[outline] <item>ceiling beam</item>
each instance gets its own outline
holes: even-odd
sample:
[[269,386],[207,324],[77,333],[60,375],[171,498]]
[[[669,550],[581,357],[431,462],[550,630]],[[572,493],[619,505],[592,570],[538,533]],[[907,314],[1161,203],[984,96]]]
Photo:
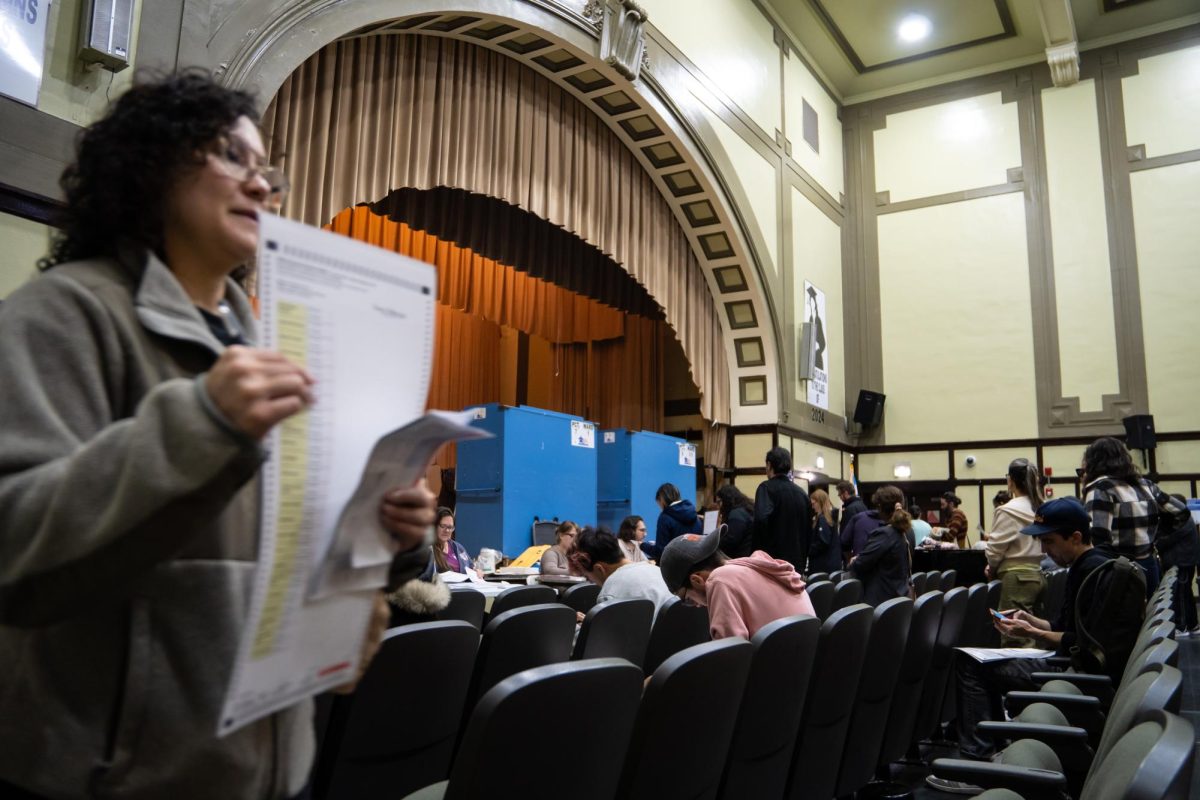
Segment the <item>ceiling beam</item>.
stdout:
[[1079,47],[1070,0],[1038,0],[1037,8],[1046,47],[1045,51],[1054,86],[1066,86],[1079,82]]

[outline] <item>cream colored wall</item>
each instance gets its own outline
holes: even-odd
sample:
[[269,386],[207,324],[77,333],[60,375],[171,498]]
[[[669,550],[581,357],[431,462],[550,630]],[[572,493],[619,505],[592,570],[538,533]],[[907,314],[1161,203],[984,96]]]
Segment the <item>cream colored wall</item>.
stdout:
[[1052,446],[1043,447],[1043,468],[1050,467],[1053,472],[1052,478],[1069,478],[1075,475],[1075,471],[1081,464],[1084,451],[1086,446],[1081,444]]
[[[817,208],[800,192],[792,188],[791,195],[793,298],[794,318],[798,330],[803,317],[805,304],[805,279],[825,293],[826,299],[825,329],[829,400],[829,411],[841,415],[845,409],[845,361],[841,251],[841,228]],[[803,401],[807,398],[807,385],[797,380],[794,386],[795,399]],[[792,353],[798,368],[798,353]]]
[[752,499],[755,497],[757,488],[765,479],[765,475],[739,475],[734,477],[734,485],[745,494]]
[[778,177],[776,167],[764,158],[740,136],[727,125],[699,99],[708,121],[720,142],[733,167],[734,175],[728,177],[738,181],[750,205],[750,223],[756,225],[768,251],[764,254],[768,260],[767,267],[777,275],[780,263],[778,249],[779,229],[778,188]]
[[136,63],[136,40],[143,0],[135,0],[133,11],[133,32],[129,56],[131,66],[118,73],[114,73],[101,69],[84,69],[78,60],[79,40],[79,20],[83,4],[82,0],[54,0],[50,7],[50,15],[47,21],[47,47],[44,72],[38,102],[38,110],[83,126],[90,124],[102,114],[111,100],[115,100],[132,84]]
[[3,244],[4,258],[0,260],[0,299],[5,298],[36,273],[36,261],[48,253],[50,227],[7,214],[0,214],[0,240]]
[[765,464],[765,455],[773,446],[773,436],[767,432],[757,434],[740,434],[735,437],[734,448],[734,467],[739,469],[748,468],[762,468]]
[[660,31],[694,63],[716,87],[728,96],[770,136],[782,128],[780,51],[774,42],[773,26],[750,0],[705,0],[702,7],[692,0],[642,0],[651,24]]
[[[844,189],[843,134],[836,101],[825,91],[797,55],[793,54],[784,61],[784,83],[786,135],[792,144],[791,157],[837,201]],[[805,141],[803,135],[803,100],[816,111],[818,119],[818,151],[814,151]]]
[[[893,482],[935,480],[943,480],[949,478],[949,471],[947,451],[941,450],[931,451],[906,451],[882,453],[861,453],[858,457],[858,482]],[[911,466],[911,477],[904,479],[894,478],[894,467],[905,462]]]
[[1112,312],[1112,284],[1107,237],[1095,233],[1107,229],[1095,81],[1089,80],[1065,88],[1042,91],[1049,210],[1052,232],[1055,285],[1065,289],[1055,293],[1063,396],[1080,398],[1080,411],[1100,411],[1103,406],[1102,395],[1118,393],[1115,322]]
[[1030,296],[1023,194],[1013,193],[883,215],[878,221],[884,387],[887,400],[885,421],[888,444],[948,441],[1032,438],[1038,435]]
[[1132,173],[1131,182],[1141,298],[1149,407],[1159,431],[1194,431],[1200,429],[1200,367],[1196,366],[1200,347],[1200,315],[1197,304],[1200,293],[1200,191],[1200,162],[1195,162]]
[[1155,455],[1158,472],[1166,474],[1200,473],[1200,442],[1159,442]]
[[[842,475],[841,466],[841,452],[826,446],[809,442],[797,438],[791,440],[791,449],[794,468],[798,470],[812,469],[823,473],[835,479],[840,479]],[[819,455],[824,461],[824,468],[817,467],[817,459]]]
[[[1024,448],[1001,448],[991,449],[969,448],[954,450],[954,456],[956,475],[959,479],[969,479],[987,481],[1003,481],[1010,463],[1017,458],[1025,458],[1036,464],[1037,451],[1033,446]],[[966,464],[966,458],[969,454],[975,456],[976,462],[972,468]]]
[[1002,103],[1000,92],[889,114],[886,127],[875,132],[876,192],[888,191],[890,202],[906,200],[1007,183],[1007,169],[1021,166],[1020,146],[1016,103]]
[[1163,481],[1158,484],[1163,491],[1169,494],[1179,494],[1186,498],[1193,498],[1190,481]]
[[1127,143],[1131,145],[1145,144],[1147,158],[1200,148],[1200,45],[1138,60],[1138,74],[1122,80]]

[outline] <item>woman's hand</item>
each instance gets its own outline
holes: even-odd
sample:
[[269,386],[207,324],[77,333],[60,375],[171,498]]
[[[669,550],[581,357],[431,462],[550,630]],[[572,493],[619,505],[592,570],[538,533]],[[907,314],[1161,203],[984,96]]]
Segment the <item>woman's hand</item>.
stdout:
[[304,409],[313,402],[312,386],[315,380],[308,371],[276,352],[233,344],[224,350],[205,377],[205,388],[214,405],[236,428],[255,440],[261,439],[278,423]]
[[416,485],[406,488],[395,488],[384,494],[380,504],[380,520],[390,536],[398,552],[408,551],[423,544],[430,528],[435,522],[436,497],[427,487],[423,478]]

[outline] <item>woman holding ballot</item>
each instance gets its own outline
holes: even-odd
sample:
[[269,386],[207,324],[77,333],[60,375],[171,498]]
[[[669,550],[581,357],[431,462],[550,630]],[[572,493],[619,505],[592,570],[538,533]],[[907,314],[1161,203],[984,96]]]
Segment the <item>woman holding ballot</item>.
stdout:
[[[0,307],[0,676],[0,796],[155,798],[199,794],[227,798],[285,798],[303,791],[314,752],[312,704],[307,700],[218,738],[218,719],[248,612],[258,548],[259,470],[268,455],[261,442],[271,429],[313,403],[313,376],[281,354],[256,348],[255,319],[246,296],[229,275],[256,254],[260,216],[279,204],[287,183],[266,161],[253,98],[192,73],[134,86],[81,136],[75,161],[64,173],[61,232],[39,274]],[[433,495],[423,486],[393,489],[380,499],[380,516],[394,552],[407,553],[412,570],[393,569],[393,583],[418,574],[428,561],[424,540],[433,519]],[[346,622],[370,627],[364,665],[378,646],[387,607],[380,600],[374,618]]]

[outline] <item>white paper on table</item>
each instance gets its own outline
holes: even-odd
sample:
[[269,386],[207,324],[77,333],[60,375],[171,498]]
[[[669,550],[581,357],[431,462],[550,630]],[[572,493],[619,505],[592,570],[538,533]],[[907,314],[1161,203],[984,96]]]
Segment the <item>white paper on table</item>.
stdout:
[[424,474],[426,467],[439,448],[448,442],[493,437],[490,432],[471,426],[472,412],[431,411],[385,436],[374,445],[357,488],[338,519],[333,539],[313,576],[308,600],[315,600],[339,592],[375,588],[384,584],[394,553],[386,544],[389,535],[383,527],[379,514],[380,499],[386,491],[395,487],[412,485]]
[[707,535],[716,531],[719,512],[717,511],[706,511],[703,516],[703,533]]
[[958,647],[954,649],[966,654],[978,662],[983,663],[1002,660],[1019,659],[1046,658],[1055,655],[1055,651],[1049,650],[1022,648],[986,648]]
[[[353,493],[376,441],[423,413],[431,374],[436,273],[430,265],[344,237],[265,214],[260,218],[258,265],[262,321],[262,346],[305,366],[316,377],[314,406],[276,426],[267,441],[271,456],[262,469],[262,507],[259,552],[249,612],[217,731],[219,736],[317,693],[354,678],[375,596],[375,588],[337,594],[307,603],[305,597],[314,568],[329,549],[340,513]],[[374,587],[386,580],[386,565],[374,568]]]

